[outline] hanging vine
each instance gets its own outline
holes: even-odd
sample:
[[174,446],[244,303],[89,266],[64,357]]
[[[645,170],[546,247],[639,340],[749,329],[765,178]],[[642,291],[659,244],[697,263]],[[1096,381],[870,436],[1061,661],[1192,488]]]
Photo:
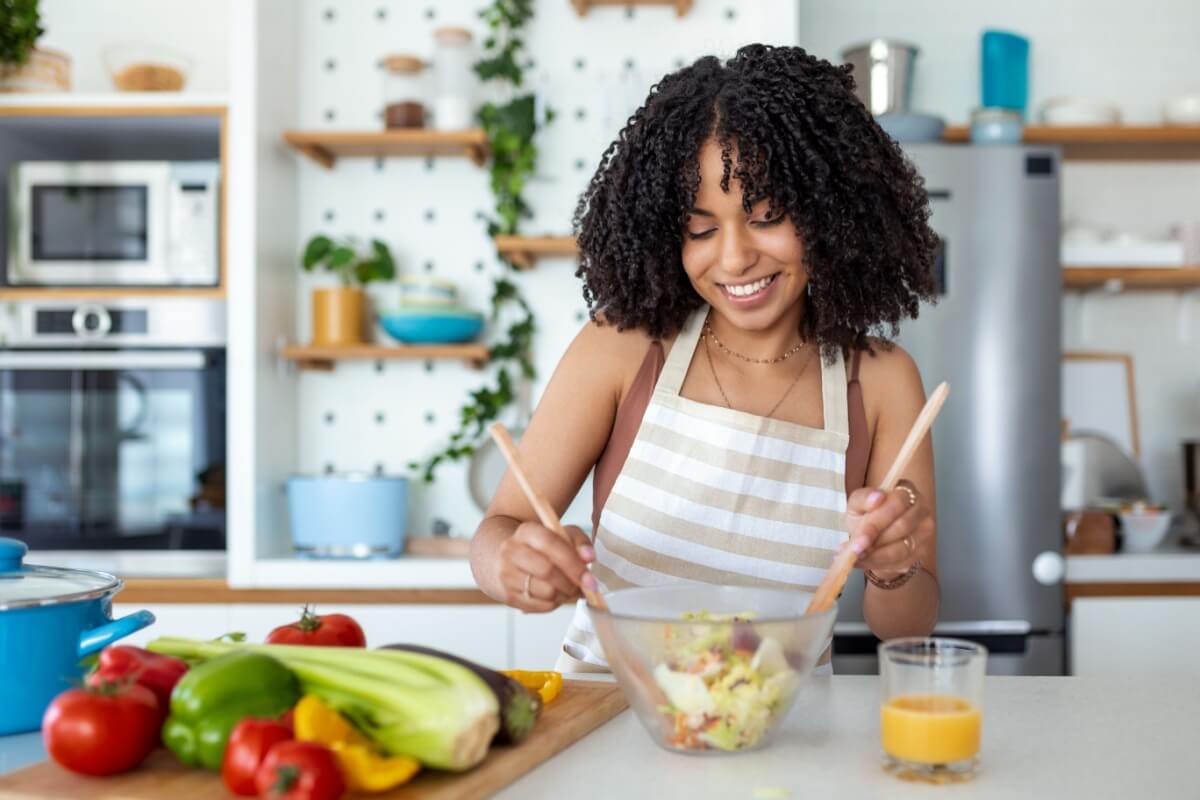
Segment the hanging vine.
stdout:
[[[483,43],[483,56],[473,67],[482,82],[496,82],[511,95],[505,103],[485,103],[479,111],[479,120],[487,136],[491,155],[490,184],[495,200],[494,216],[487,219],[488,236],[517,234],[521,220],[532,213],[522,194],[526,183],[536,168],[537,150],[533,139],[539,128],[554,119],[549,109],[540,121],[534,95],[520,92],[524,82],[522,30],[533,16],[533,0],[496,0],[479,12],[490,30]],[[460,408],[457,429],[450,435],[448,444],[422,463],[410,465],[421,470],[425,482],[432,481],[439,465],[471,456],[487,432],[487,425],[515,400],[514,369],[526,381],[536,377],[531,354],[536,325],[534,312],[509,274],[513,266],[501,255],[510,270],[495,279],[490,303],[492,325],[505,324],[504,337],[489,348],[492,363],[498,365],[494,385],[486,385],[470,393],[468,401]]]

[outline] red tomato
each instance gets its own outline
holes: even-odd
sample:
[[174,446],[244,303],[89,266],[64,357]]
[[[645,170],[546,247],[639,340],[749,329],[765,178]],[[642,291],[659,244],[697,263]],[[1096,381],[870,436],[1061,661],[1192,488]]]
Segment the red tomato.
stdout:
[[345,784],[335,754],[325,746],[313,742],[287,741],[273,745],[256,775],[256,784],[260,797],[275,800],[337,800],[345,794]]
[[79,773],[98,776],[124,772],[139,765],[159,743],[160,706],[153,692],[143,686],[126,682],[93,688],[68,690],[57,696],[48,707],[43,719],[42,732],[45,745],[51,757],[62,766]]
[[305,605],[300,621],[277,627],[266,638],[266,643],[277,644],[358,647],[366,647],[365,635],[357,622],[345,614],[314,615]]
[[292,728],[279,720],[246,718],[240,721],[232,730],[224,753],[221,773],[224,784],[235,795],[253,796],[257,793],[256,774],[267,754],[275,744],[293,739]]

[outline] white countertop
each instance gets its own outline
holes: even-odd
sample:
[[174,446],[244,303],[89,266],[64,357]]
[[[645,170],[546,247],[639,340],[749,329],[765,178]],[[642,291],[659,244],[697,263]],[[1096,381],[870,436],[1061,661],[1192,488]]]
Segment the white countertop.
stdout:
[[1066,583],[1137,583],[1200,582],[1200,550],[1193,548],[1189,549],[1176,546],[1163,548],[1149,553],[1120,553],[1108,555],[1067,556]]
[[758,752],[708,758],[670,753],[655,746],[631,711],[623,714],[524,777],[496,797],[512,800],[537,797],[606,798],[790,798],[794,800],[845,798],[944,798],[955,800],[986,798],[1192,798],[1200,796],[1199,691],[1173,682],[1027,677],[989,677],[985,693],[982,764],[974,781],[962,785],[938,787],[904,782],[881,770],[878,716],[879,689],[876,677],[840,676],[809,684],[776,740]]
[[[1200,767],[1196,720],[1200,718],[1200,692],[1177,683],[1087,678],[989,677],[985,693],[982,765],[972,782],[945,788],[902,782],[880,769],[877,677],[839,676],[810,682],[775,740],[758,752],[707,758],[669,753],[654,745],[631,711],[622,714],[510,786],[497,797],[515,800],[534,797],[609,798],[677,797],[738,799],[759,797],[786,798],[930,798],[936,793],[957,800],[1024,797],[1071,798],[1182,798],[1200,795]],[[45,758],[38,734],[0,737],[0,774]]]

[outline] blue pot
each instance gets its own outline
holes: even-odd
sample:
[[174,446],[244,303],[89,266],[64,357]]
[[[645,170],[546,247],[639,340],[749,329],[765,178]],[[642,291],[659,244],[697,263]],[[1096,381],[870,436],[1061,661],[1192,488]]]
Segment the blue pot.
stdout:
[[147,626],[155,621],[150,611],[140,611],[114,621],[111,616],[111,601],[123,582],[107,573],[21,564],[28,547],[16,539],[0,538],[0,715],[0,735],[39,730],[45,709],[57,694],[80,683],[85,671],[79,661],[108,645]]
[[294,547],[300,556],[314,558],[388,558],[400,556],[404,550],[408,505],[408,480],[401,477],[374,477],[366,475],[329,475],[325,476],[292,476],[287,483],[288,506]]

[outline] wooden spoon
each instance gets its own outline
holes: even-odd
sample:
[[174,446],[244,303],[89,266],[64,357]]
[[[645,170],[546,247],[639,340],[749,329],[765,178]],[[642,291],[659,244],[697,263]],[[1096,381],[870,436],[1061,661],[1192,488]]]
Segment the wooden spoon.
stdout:
[[[560,536],[569,544],[574,546],[574,542],[563,527],[559,518],[550,505],[531,482],[520,464],[515,444],[506,427],[501,422],[495,422],[490,427],[490,432],[506,459],[525,495],[543,525]],[[595,608],[607,610],[607,606],[603,598],[599,593],[584,589],[584,594],[589,605]]]
[[[931,394],[908,434],[890,468],[878,488],[886,493],[893,490],[944,403],[949,391],[948,383],[943,382]],[[844,586],[859,555],[847,544],[846,548],[837,555],[807,606],[806,613],[820,613],[830,609]]]

